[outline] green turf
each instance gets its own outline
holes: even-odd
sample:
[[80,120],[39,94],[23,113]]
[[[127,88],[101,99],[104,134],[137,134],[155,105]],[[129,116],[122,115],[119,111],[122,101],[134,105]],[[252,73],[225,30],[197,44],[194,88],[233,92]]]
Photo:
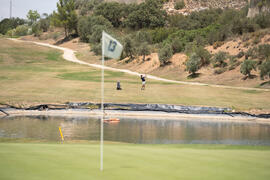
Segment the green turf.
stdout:
[[29,180],[34,179],[52,179],[65,180],[69,179],[118,180],[139,180],[147,180],[198,179],[217,180],[222,179],[253,180],[255,179],[266,180],[270,178],[270,148],[255,148],[242,146],[237,146],[197,145],[144,145],[122,144],[105,144],[104,155],[104,173],[99,171],[99,144],[48,144],[42,143],[38,144],[26,143],[0,143],[0,179],[25,179]]

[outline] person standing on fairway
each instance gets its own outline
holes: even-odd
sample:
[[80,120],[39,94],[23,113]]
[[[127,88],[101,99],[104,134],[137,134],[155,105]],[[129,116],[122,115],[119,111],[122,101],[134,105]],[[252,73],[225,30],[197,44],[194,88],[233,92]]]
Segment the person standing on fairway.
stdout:
[[141,75],[142,85],[141,90],[145,90],[146,79],[146,75],[142,76],[144,75]]

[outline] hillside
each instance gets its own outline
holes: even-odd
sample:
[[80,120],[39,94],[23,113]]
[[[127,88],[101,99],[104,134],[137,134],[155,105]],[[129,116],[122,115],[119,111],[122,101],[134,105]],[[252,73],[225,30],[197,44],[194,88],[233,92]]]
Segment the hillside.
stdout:
[[270,12],[270,1],[268,0],[249,0],[250,5],[249,7],[249,11],[247,16],[251,18],[252,18],[261,13]]
[[[212,9],[193,12],[189,15],[185,16],[177,14],[171,15],[163,11],[163,4],[154,0],[150,0],[145,3],[137,4],[105,3],[98,1],[89,1],[82,1],[77,4],[71,17],[76,13],[78,17],[73,20],[74,26],[65,26],[65,30],[59,23],[58,16],[47,17],[51,22],[47,29],[41,29],[28,36],[21,35],[21,31],[26,30],[26,35],[29,29],[24,24],[18,28],[8,31],[7,35],[23,36],[21,39],[47,42],[53,44],[71,48],[77,51],[78,58],[89,63],[100,63],[101,47],[100,41],[103,29],[104,30],[120,41],[124,47],[121,60],[110,60],[106,61],[106,65],[124,69],[129,69],[144,74],[150,74],[169,79],[231,86],[235,86],[263,88],[269,88],[270,80],[269,66],[270,48],[270,17],[269,13],[263,14],[254,18],[247,18],[247,8],[243,8],[239,10],[226,8],[231,1],[206,1],[206,4],[201,1],[186,1],[186,8],[193,8],[205,6],[218,7],[218,4],[223,6],[219,9]],[[42,25],[41,20],[32,26],[35,30],[35,25]],[[243,1],[234,1],[239,7]]]
[[175,3],[180,0],[171,0],[167,3],[165,3],[164,8],[169,14],[174,14],[178,13],[182,14],[187,15],[194,11],[200,11],[208,9],[215,9],[219,8],[222,9],[229,8],[238,9],[238,10],[246,6],[247,4],[246,0],[184,0],[185,4],[185,7],[182,9],[176,10],[175,7]]
[[[199,11],[207,9],[215,8],[219,8],[223,9],[227,8],[240,9],[246,6],[247,5],[247,1],[245,0],[184,0],[185,6],[183,9],[177,10],[175,8],[175,3],[181,0],[168,0],[168,2],[164,4],[164,11],[165,9],[168,14],[173,14],[178,13],[186,15],[189,14],[194,11]],[[140,3],[145,1],[143,0],[106,0],[106,2],[111,2],[130,3]]]
[[[125,13],[125,9],[131,6],[114,3],[114,4],[97,5],[98,8],[89,10],[91,14],[96,12],[98,16],[88,16],[87,14],[80,17],[78,29],[80,38],[68,41],[64,36],[63,31],[59,28],[43,33],[37,37],[29,36],[22,38],[28,40],[38,40],[67,47],[78,51],[78,58],[90,63],[99,63],[100,57],[100,32],[99,28],[104,26],[125,46],[129,41],[129,52],[124,48],[123,58],[119,61],[115,60],[106,61],[106,65],[119,68],[128,69],[141,73],[151,74],[162,77],[175,80],[198,82],[213,84],[233,86],[269,88],[269,80],[265,74],[266,79],[261,78],[260,71],[260,65],[267,61],[268,54],[259,49],[268,48],[270,41],[269,25],[265,18],[254,20],[248,19],[244,13],[247,13],[246,9],[236,10],[225,8],[233,5],[234,8],[246,5],[246,1],[241,0],[232,2],[228,0],[214,1],[186,1],[186,9],[193,9],[197,7],[203,7],[224,8],[224,10],[211,9],[203,11],[195,12],[190,15],[184,16],[170,15],[162,21],[158,22],[155,20],[156,16],[163,15],[157,9],[153,9],[148,12],[144,9],[140,10],[141,6],[137,5],[138,10],[133,10],[134,12],[129,12],[125,15],[117,14],[110,16],[115,10]],[[201,64],[193,75],[187,69],[186,64],[193,53],[200,54]],[[241,73],[241,68],[246,59],[256,63],[256,67],[251,70],[248,76]],[[170,46],[165,63],[160,60],[160,52],[165,49],[166,44]],[[216,56],[223,53],[226,57],[222,60],[222,64],[218,64],[215,60]],[[139,14],[154,12],[153,17],[146,19]],[[146,55],[145,62],[141,53],[145,47],[149,51]],[[158,27],[148,27],[153,26],[150,22],[153,18]],[[93,22],[101,22],[97,25],[91,24]],[[163,27],[159,27],[159,23],[164,23]],[[145,24],[141,22],[145,20]]]
[[[141,73],[154,75],[170,79],[176,80],[198,82],[213,84],[226,85],[232,86],[253,87],[260,87],[261,83],[265,85],[261,86],[264,88],[270,88],[270,84],[269,83],[264,84],[264,82],[268,81],[268,79],[264,80],[260,79],[259,71],[252,71],[253,78],[249,79],[245,79],[244,75],[240,73],[240,65],[236,66],[235,69],[228,70],[231,65],[229,59],[225,60],[229,65],[228,69],[225,72],[218,74],[214,72],[220,68],[213,68],[212,65],[201,68],[198,72],[199,76],[196,78],[189,78],[189,74],[186,70],[185,64],[188,58],[188,56],[184,53],[177,53],[173,55],[170,59],[171,63],[165,66],[160,66],[160,62],[158,57],[158,53],[152,53],[146,57],[147,61],[143,61],[141,56],[137,56],[137,58],[131,62],[127,63],[128,58],[124,59],[120,61],[114,60],[109,60],[105,62],[106,65],[117,68],[128,69]],[[270,44],[270,33],[269,29],[264,31],[258,32],[247,35],[227,41],[218,47],[212,46],[206,46],[207,51],[213,55],[214,55],[220,51],[225,52],[232,56],[238,56],[242,52],[247,53],[249,49],[265,44]],[[100,64],[100,56],[96,56],[93,52],[89,51],[88,45],[79,41],[79,39],[75,39],[61,44],[61,46],[73,49],[77,51],[78,58],[86,62]],[[52,39],[47,39],[48,34],[43,34],[40,38],[36,38],[31,36],[21,38],[24,40],[28,40],[45,42],[54,44],[57,42]],[[236,60],[241,63],[245,60],[245,56],[243,56]],[[259,44],[254,44],[253,41],[259,41]],[[258,35],[260,36],[259,40],[255,40]]]

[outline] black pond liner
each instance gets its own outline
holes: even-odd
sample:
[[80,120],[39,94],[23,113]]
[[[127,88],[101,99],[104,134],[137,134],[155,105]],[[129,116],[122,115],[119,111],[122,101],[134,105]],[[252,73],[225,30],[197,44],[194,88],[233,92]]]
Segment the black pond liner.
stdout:
[[[232,109],[228,108],[209,107],[189,106],[174,105],[160,104],[132,104],[110,103],[104,103],[104,109],[107,110],[111,110],[134,111],[154,111],[172,113],[198,114],[202,114],[221,115],[221,114],[230,116],[232,117],[241,115],[242,116],[261,118],[270,118],[270,114],[258,114],[258,115],[242,112],[232,112]],[[29,110],[52,110],[75,109],[100,109],[101,105],[100,103],[82,102],[84,103],[74,103],[70,102],[62,105],[54,104],[43,104],[26,108],[20,108],[12,106],[5,104],[1,104],[11,108]],[[3,109],[0,111],[4,112],[4,108],[0,108]]]

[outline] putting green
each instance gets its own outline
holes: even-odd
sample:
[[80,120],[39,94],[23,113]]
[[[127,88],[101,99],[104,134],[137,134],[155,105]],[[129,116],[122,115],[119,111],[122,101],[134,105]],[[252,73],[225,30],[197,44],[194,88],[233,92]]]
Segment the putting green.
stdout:
[[246,180],[251,179],[258,179],[262,180],[270,179],[270,147],[225,146],[223,145],[145,145],[123,144],[111,144],[106,143],[104,148],[104,172],[99,171],[99,144],[52,144],[40,143],[0,143],[0,179],[25,179],[29,180],[34,179],[58,179],[56,180],[67,179],[120,180],[133,180],[144,179],[148,180],[181,179],[205,179],[209,180],[228,179]]

